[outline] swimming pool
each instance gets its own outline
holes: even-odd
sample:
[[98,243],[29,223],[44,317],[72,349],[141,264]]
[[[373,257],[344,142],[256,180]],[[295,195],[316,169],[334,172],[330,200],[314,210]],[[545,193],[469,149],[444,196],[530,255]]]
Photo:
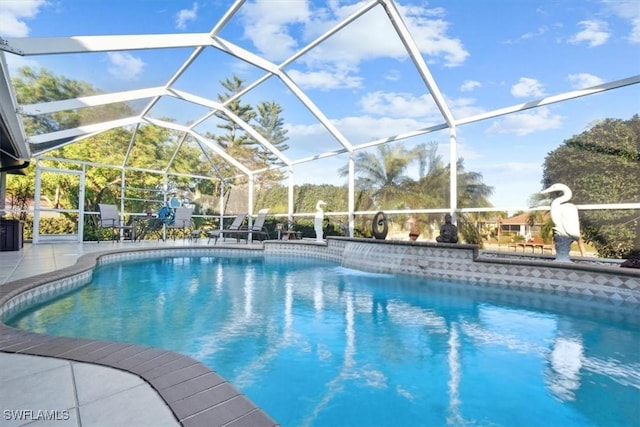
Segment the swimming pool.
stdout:
[[[542,308],[528,308],[524,296],[517,304],[494,300],[466,285],[443,281],[366,273],[341,267],[331,262],[300,258],[251,255],[241,256],[172,257],[99,266],[90,286],[46,305],[34,308],[10,320],[8,324],[42,333],[129,342],[160,347],[192,356],[220,373],[284,426],[365,425],[629,425],[640,420],[637,404],[640,398],[640,357],[636,349],[640,338],[639,325]],[[535,293],[536,307],[554,307],[538,302],[546,296]]]

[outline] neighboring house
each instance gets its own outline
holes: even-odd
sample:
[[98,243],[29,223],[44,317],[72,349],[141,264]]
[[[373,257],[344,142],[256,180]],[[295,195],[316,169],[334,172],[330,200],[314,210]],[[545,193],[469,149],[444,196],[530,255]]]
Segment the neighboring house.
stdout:
[[[536,223],[532,226],[528,225],[529,213],[523,213],[512,217],[503,219],[500,223],[501,231],[502,234],[514,234],[531,237],[540,234],[542,223]],[[548,214],[545,214],[545,221],[546,219]]]

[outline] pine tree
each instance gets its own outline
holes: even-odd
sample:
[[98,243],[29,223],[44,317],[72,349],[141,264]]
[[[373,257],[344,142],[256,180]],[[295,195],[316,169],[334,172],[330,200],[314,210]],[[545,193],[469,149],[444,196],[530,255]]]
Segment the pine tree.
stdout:
[[[256,119],[257,123],[256,130],[262,136],[281,152],[286,150],[290,147],[285,143],[289,138],[285,135],[289,132],[283,126],[283,120],[280,116],[283,110],[280,105],[273,101],[271,102],[263,101],[258,105],[257,110],[258,115]],[[259,152],[259,160],[266,164],[278,162],[278,158],[270,151],[265,146]]]
[[[224,122],[216,126],[228,133],[215,136],[215,140],[232,154],[247,160],[251,159],[258,149],[254,146],[257,142],[252,138],[236,123],[222,112],[219,112],[215,115]],[[226,92],[218,95],[218,99],[222,104],[244,89],[244,80],[235,75],[230,79],[226,79],[220,82]],[[243,104],[240,97],[226,104],[226,108],[248,124],[256,115],[252,106],[248,104]]]

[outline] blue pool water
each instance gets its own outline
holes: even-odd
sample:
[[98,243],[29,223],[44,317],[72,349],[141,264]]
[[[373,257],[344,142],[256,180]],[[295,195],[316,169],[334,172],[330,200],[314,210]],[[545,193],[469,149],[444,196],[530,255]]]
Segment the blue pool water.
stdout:
[[500,302],[463,284],[364,273],[319,260],[251,257],[177,257],[112,264],[97,268],[90,286],[23,313],[8,322],[13,326],[48,334],[136,343],[171,350],[192,356],[217,371],[284,426],[640,426],[640,332],[637,325],[565,312],[572,304],[556,304],[564,309],[554,312],[554,299],[536,293],[529,301],[540,309],[527,308],[524,293],[513,303]]

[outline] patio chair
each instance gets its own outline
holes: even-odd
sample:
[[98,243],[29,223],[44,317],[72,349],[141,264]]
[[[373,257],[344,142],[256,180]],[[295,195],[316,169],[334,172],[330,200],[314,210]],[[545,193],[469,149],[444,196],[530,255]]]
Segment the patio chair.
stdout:
[[226,232],[234,232],[240,230],[248,214],[246,213],[242,213],[237,215],[232,224],[228,228],[224,229],[212,230],[208,230],[206,233],[208,237],[208,244],[213,237],[215,240],[214,245],[217,244],[218,237],[225,237],[222,235]]
[[[116,206],[109,204],[98,204],[98,208],[100,213],[99,225],[99,229],[108,228],[112,229],[112,240],[119,240],[120,238],[121,231],[128,231],[132,242],[135,242],[135,229],[133,225],[123,224]],[[99,231],[98,236],[98,244],[101,240],[101,234]]]
[[266,236],[267,240],[269,238],[269,234],[264,225],[266,218],[269,209],[263,209],[259,211],[257,216],[251,227],[247,229],[242,229],[234,232],[228,233],[232,235],[235,234],[238,243],[240,239],[246,239],[247,243],[248,243],[250,235],[252,241],[255,234],[261,237],[261,239]]
[[[175,213],[172,224],[167,225],[167,229],[172,230],[188,230],[187,236],[191,237],[191,229],[193,225],[192,217],[193,209],[181,207],[175,209]],[[174,231],[173,236],[174,242],[176,238],[176,233]]]
[[252,241],[253,239],[253,235],[258,235],[261,241],[264,236],[266,239],[270,239],[270,235],[269,235],[268,231],[264,225],[266,220],[267,212],[268,214],[269,209],[261,209],[258,213],[256,220],[253,224],[249,233],[252,235]]

